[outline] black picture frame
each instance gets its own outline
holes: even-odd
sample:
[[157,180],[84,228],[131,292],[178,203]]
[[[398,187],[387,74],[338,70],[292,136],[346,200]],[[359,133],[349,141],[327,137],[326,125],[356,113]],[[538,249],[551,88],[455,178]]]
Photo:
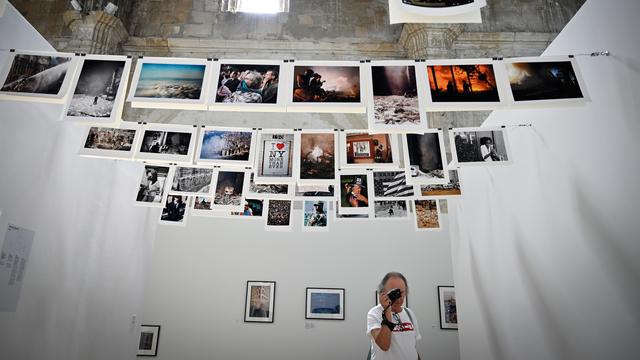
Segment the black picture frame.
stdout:
[[[141,357],[156,357],[158,352],[159,339],[161,327],[160,325],[150,325],[144,324],[140,326],[140,336],[138,344],[138,351],[136,356]],[[151,333],[151,341],[149,349],[141,349],[144,340],[146,345],[149,339],[145,337],[143,340],[143,334],[147,334]],[[144,332],[145,328],[147,330],[151,330],[151,332],[148,331]]]
[[[445,330],[458,330],[457,315],[457,311],[455,291],[455,286],[437,286],[438,296],[439,311],[440,325],[440,329]],[[453,304],[451,304],[451,299],[447,301],[447,297],[451,296],[452,291],[452,296]],[[450,294],[447,294],[447,289]],[[446,302],[449,301],[449,304]]]
[[[305,314],[305,319],[322,320],[345,320],[345,288],[328,288],[306,287]],[[314,299],[313,294],[338,294],[339,298],[337,308],[338,312],[333,312],[331,308],[322,308],[321,312],[315,311],[314,310],[320,310],[312,307],[312,302]]]
[[[274,323],[275,308],[276,282],[274,281],[253,281],[247,281],[246,290],[245,303],[244,322],[249,323]],[[262,302],[257,309],[252,301],[254,296],[258,296],[264,298],[266,294],[262,292],[265,287],[270,287],[267,300],[268,308],[264,310]],[[260,288],[260,294],[256,294],[252,293],[253,287]]]

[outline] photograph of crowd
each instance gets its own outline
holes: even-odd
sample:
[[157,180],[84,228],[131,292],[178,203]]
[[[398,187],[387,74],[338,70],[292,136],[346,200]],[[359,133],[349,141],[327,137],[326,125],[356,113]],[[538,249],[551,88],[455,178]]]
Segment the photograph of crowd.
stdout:
[[161,215],[160,221],[162,222],[178,224],[184,224],[186,219],[186,215],[187,205],[189,197],[185,196],[175,195],[168,195],[164,206]]
[[287,195],[289,192],[289,184],[256,184],[254,180],[254,175],[255,174],[251,173],[250,178],[249,189],[249,193],[256,194],[262,194]]
[[206,69],[206,65],[196,64],[149,63],[143,63],[135,90],[135,97],[142,98],[160,98],[190,100],[196,100],[200,98]]
[[449,170],[449,183],[445,184],[437,184],[421,185],[421,196],[425,197],[440,196],[460,196],[462,193],[459,179],[457,170]]
[[170,168],[169,166],[163,166],[149,165],[145,164],[140,181],[139,188],[136,199],[138,203],[155,204],[160,205],[163,197],[164,196],[165,186],[168,176]]
[[435,8],[440,8],[453,7],[463,5],[472,4],[475,0],[402,0],[403,3],[409,5],[420,7]]
[[293,102],[335,103],[360,103],[361,99],[360,88],[360,66],[294,66],[294,79]]
[[175,171],[171,188],[172,192],[199,194],[205,194],[210,192],[213,175],[213,169],[208,168],[186,167],[178,166]]
[[395,125],[402,125],[407,123],[419,125],[421,121],[420,116],[420,111],[416,80],[415,66],[371,66],[372,75],[374,116],[374,124]]
[[249,131],[232,131],[206,130],[203,135],[200,153],[200,160],[219,160],[242,161],[248,161],[250,156],[252,138],[253,133]]
[[408,160],[409,171],[412,181],[420,183],[433,183],[441,182],[445,180],[443,153],[443,149],[441,149],[441,144],[440,133],[435,132],[420,134],[406,134],[406,150],[408,154]]
[[241,171],[219,171],[216,183],[214,205],[219,206],[223,206],[240,207],[242,204],[242,200],[244,188],[245,172]]
[[304,180],[328,180],[335,179],[335,150],[336,146],[334,133],[301,133],[300,154],[300,170],[299,179]]
[[438,209],[437,200],[414,200],[415,220],[414,219],[417,230],[423,230],[438,229],[440,228],[439,219],[439,214]]
[[369,193],[367,185],[367,173],[362,174],[344,175],[340,175],[340,183],[341,189],[340,206],[343,208],[367,208],[369,205]]
[[376,198],[410,197],[414,196],[414,186],[406,184],[406,173],[403,171],[373,171],[374,193]]
[[293,154],[292,147],[295,135],[291,134],[261,133],[259,145],[258,166],[257,173],[258,177],[292,177],[292,160]]
[[387,201],[383,200],[381,201],[374,201],[374,217],[378,219],[403,219],[408,217],[407,204],[406,200]]
[[393,163],[393,157],[390,138],[389,134],[350,133],[346,135],[346,152],[347,164],[389,164]]
[[241,216],[258,217],[262,217],[263,213],[264,204],[264,200],[260,199],[245,199],[244,206],[242,211],[232,211],[231,214],[233,216]]
[[555,61],[553,62],[515,62],[506,64],[508,76],[514,100],[520,101],[563,99],[578,99],[584,97],[577,77],[571,61]]
[[268,200],[268,211],[266,225],[269,226],[283,226],[287,227],[290,226],[292,205],[292,201],[288,200]]
[[327,197],[331,197],[331,198],[335,196],[335,189],[334,185],[295,185],[295,197],[320,197],[318,198]]
[[215,102],[218,103],[259,103],[276,104],[278,97],[278,90],[280,66],[275,64],[269,65],[245,64],[222,64],[218,81]]
[[247,284],[247,289],[245,315],[244,322],[273,322],[273,312],[275,292],[275,282],[255,282],[249,281]]
[[167,154],[184,155],[188,155],[192,134],[190,133],[186,133],[166,131],[145,130],[141,143],[140,152],[149,153]]
[[454,140],[456,157],[457,163],[505,162],[509,160],[503,130],[494,130],[492,131],[456,131],[452,133]]
[[467,65],[432,65],[428,66],[428,75],[432,102],[498,102],[500,101],[493,64],[469,64]]
[[329,203],[326,201],[303,201],[303,227],[308,228],[310,227],[315,228],[327,228],[328,224],[328,207]]
[[100,127],[90,127],[84,146],[85,149],[95,149],[104,150],[121,151],[126,152],[131,151],[135,137],[136,130],[130,129],[124,129]]
[[14,58],[10,69],[0,90],[4,92],[29,93],[36,94],[57,95],[60,91],[71,63],[71,57],[42,56],[36,55],[17,54]]
[[122,60],[92,60],[86,59],[83,63],[81,71],[72,97],[67,110],[67,116],[80,117],[105,118],[111,117],[126,62]]
[[210,197],[196,196],[194,200],[194,210],[212,210],[212,198]]

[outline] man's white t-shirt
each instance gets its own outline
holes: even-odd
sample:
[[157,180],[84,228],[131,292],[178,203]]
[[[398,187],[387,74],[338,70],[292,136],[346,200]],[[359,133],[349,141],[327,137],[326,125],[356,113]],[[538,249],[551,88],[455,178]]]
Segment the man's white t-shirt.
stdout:
[[[401,324],[397,325],[394,329],[391,336],[391,343],[388,351],[386,352],[379,348],[371,334],[371,330],[381,328],[383,308],[380,304],[368,311],[367,320],[367,335],[370,337],[372,346],[371,360],[417,360],[418,356],[416,348],[416,341],[420,340],[421,336],[415,314],[410,309],[406,308],[398,314]],[[400,321],[396,318],[391,321],[397,323]],[[412,312],[410,318],[407,312]]]

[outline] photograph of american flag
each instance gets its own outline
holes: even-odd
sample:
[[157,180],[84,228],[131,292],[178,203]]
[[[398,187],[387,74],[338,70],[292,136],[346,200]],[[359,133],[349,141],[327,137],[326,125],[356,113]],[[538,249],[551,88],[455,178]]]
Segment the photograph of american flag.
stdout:
[[414,192],[413,185],[408,185],[406,182],[406,173],[403,171],[382,171],[373,173],[374,181],[374,191],[376,197],[409,197],[414,196]]

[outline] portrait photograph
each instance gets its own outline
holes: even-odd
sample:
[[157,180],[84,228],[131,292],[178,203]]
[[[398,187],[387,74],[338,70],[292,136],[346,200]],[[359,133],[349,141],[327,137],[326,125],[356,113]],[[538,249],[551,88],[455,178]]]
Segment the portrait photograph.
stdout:
[[404,137],[405,167],[407,175],[407,182],[411,184],[427,184],[448,183],[448,174],[445,170],[446,160],[445,155],[443,134],[441,130],[433,130],[420,134],[406,134]]
[[408,219],[408,208],[406,200],[375,200],[374,203],[374,219]]
[[123,126],[119,128],[105,127],[87,127],[87,134],[79,152],[81,156],[106,158],[125,159],[131,159],[134,153],[133,148],[136,142],[139,131],[137,124],[132,126]]
[[454,162],[459,166],[472,165],[477,165],[506,164],[510,162],[510,157],[508,145],[504,128],[488,128],[460,128],[450,130],[450,138],[452,154]]
[[140,333],[138,345],[137,356],[147,356],[154,357],[158,355],[158,345],[159,337],[161,326],[157,325],[140,325]]
[[245,311],[244,322],[250,322],[273,323],[274,319],[275,289],[276,283],[272,281],[247,281],[247,285],[245,303]]
[[289,231],[292,225],[291,222],[291,213],[293,205],[291,200],[275,200],[271,199],[267,200],[267,204],[268,208],[266,222],[266,230],[280,230]]
[[259,184],[255,183],[254,178],[254,174],[251,172],[248,192],[249,195],[256,196],[266,199],[288,199],[292,197],[292,189],[294,185],[289,183],[277,184]]
[[293,176],[294,132],[282,132],[260,131],[258,134],[258,140],[255,171],[257,182],[268,182],[289,181],[293,180]]
[[345,289],[341,288],[306,288],[306,304],[305,309],[306,313],[305,318],[310,319],[339,320],[345,320],[345,310],[344,306],[345,302]]
[[420,185],[420,197],[450,197],[460,196],[462,192],[461,186],[457,170],[449,170],[449,182],[446,184],[440,184]]
[[142,130],[141,138],[137,147],[137,151],[135,155],[135,160],[152,160],[181,163],[191,163],[193,159],[196,137],[197,128],[174,125],[143,125]]
[[69,98],[66,108],[66,116],[67,120],[87,122],[100,122],[111,123],[119,121],[122,111],[131,62],[131,60],[123,56],[98,56],[91,55],[83,57],[76,75],[73,93]]
[[168,180],[170,176],[171,166],[144,164],[143,172],[142,172],[139,184],[139,189],[136,198],[136,203],[139,205],[158,207],[162,206],[162,202],[166,189]]
[[211,187],[213,180],[214,172],[213,168],[198,167],[178,166],[174,172],[171,188],[171,193],[186,195],[198,195],[209,194],[211,191]]
[[332,201],[336,199],[335,185],[301,185],[295,184],[295,193],[294,195],[297,200],[307,200],[311,199],[318,200],[330,200]]
[[259,219],[263,218],[264,208],[264,201],[266,200],[260,199],[253,199],[245,198],[243,208],[241,211],[231,211],[231,217],[243,217]]
[[200,137],[197,162],[200,163],[224,165],[225,166],[253,166],[252,150],[254,138],[254,132],[246,129],[243,131],[240,129],[226,129],[206,127],[200,133]]
[[339,213],[344,214],[361,214],[370,212],[370,200],[371,192],[369,184],[369,178],[367,172],[363,171],[364,172],[345,172],[340,174],[340,190]]
[[299,151],[297,159],[298,177],[298,182],[303,183],[323,184],[333,182],[336,177],[336,139],[335,132],[331,131],[329,132],[299,133]]
[[567,58],[550,61],[542,58],[511,59],[505,63],[507,75],[514,103],[520,103],[540,101],[567,102],[578,102],[586,100],[582,79],[577,69],[577,64],[574,59]]
[[224,59],[220,66],[217,82],[214,102],[215,104],[230,105],[243,105],[248,108],[257,104],[269,104],[274,105],[278,103],[279,98],[279,89],[281,70],[281,63],[253,62],[242,61],[242,63],[230,62]]
[[2,80],[0,88],[0,94],[9,96],[14,95],[16,100],[33,100],[26,97],[31,97],[38,101],[59,103],[67,93],[76,63],[73,54],[59,53],[53,53],[25,52],[23,53],[11,53],[0,77]]
[[222,208],[241,209],[243,204],[244,192],[244,185],[246,173],[243,171],[221,171],[218,172],[217,177],[214,198],[214,208]]
[[439,304],[440,324],[440,329],[451,329],[455,330],[458,329],[456,299],[454,286],[438,286],[438,300]]
[[373,134],[352,130],[340,131],[341,155],[341,168],[399,168],[399,160],[400,156],[398,147],[396,134],[380,133]]
[[189,210],[189,203],[190,197],[183,195],[178,195],[170,194],[166,196],[159,223],[165,225],[169,225],[186,226],[186,222]]
[[328,231],[329,225],[329,201],[311,200],[303,200],[303,206],[302,227],[303,231]]
[[426,199],[422,200],[414,200],[414,223],[416,231],[421,231],[440,230],[440,216],[438,200],[430,199]]
[[392,200],[394,198],[406,198],[415,196],[415,192],[414,185],[407,184],[406,179],[406,171],[373,171],[374,195],[376,199]]

